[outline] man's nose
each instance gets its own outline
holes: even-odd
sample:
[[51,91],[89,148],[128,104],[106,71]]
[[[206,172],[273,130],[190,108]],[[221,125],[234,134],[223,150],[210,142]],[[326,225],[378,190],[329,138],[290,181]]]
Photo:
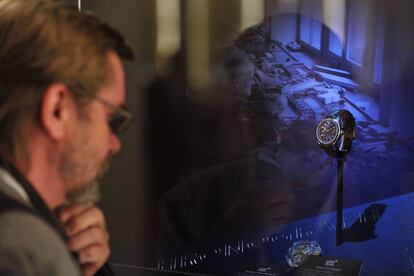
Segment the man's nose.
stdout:
[[119,151],[121,148],[121,142],[119,138],[116,134],[112,133],[111,132],[110,139],[110,147],[109,152],[110,150],[110,155],[112,156],[119,152]]

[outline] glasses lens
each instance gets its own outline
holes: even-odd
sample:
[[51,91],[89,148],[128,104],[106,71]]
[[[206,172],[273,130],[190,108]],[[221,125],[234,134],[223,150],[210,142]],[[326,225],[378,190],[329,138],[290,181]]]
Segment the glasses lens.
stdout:
[[129,127],[131,122],[131,118],[119,112],[118,112],[112,116],[109,121],[109,125],[111,129],[115,134],[119,134],[125,132],[128,128]]
[[126,110],[122,108],[117,107],[113,105],[109,102],[97,96],[94,98],[99,101],[103,104],[112,109],[114,112],[113,114],[108,121],[108,124],[111,129],[112,132],[117,135],[122,133],[126,131],[129,127],[133,119],[133,117],[131,113],[130,113]]

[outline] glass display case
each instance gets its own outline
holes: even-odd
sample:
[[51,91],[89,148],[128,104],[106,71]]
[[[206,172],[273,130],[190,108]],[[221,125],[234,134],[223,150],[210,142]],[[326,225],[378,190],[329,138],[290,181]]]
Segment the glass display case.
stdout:
[[[412,275],[414,271],[414,41],[413,5],[411,1],[301,0],[233,0],[229,1],[189,0],[158,0],[142,6],[149,9],[140,12],[148,25],[139,50],[147,50],[151,59],[146,59],[146,69],[138,72],[146,76],[142,99],[143,137],[145,152],[145,224],[136,226],[145,228],[147,247],[134,262],[126,262],[119,247],[112,260],[113,268],[122,275],[174,275],[179,274],[248,275],[307,275],[299,268],[309,254],[323,257],[324,264],[332,268],[342,262],[358,268],[346,275],[385,275]],[[320,121],[339,110],[348,110],[355,119],[352,144],[340,158],[343,162],[342,172],[338,168],[338,158],[329,154],[318,144],[317,126]],[[343,178],[341,231],[337,231],[338,177]],[[299,264],[291,260],[303,253]],[[343,130],[342,125],[338,125],[338,136]],[[343,242],[336,243],[339,234]]]

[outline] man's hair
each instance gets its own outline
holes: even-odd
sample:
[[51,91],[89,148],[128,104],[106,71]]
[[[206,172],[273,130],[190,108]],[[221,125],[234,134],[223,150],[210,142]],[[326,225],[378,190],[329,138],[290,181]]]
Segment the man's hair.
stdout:
[[0,152],[15,158],[18,151],[25,150],[24,140],[21,136],[23,128],[29,120],[37,116],[45,89],[52,83],[63,83],[68,87],[79,106],[90,101],[105,82],[108,73],[107,56],[109,50],[115,51],[121,58],[129,60],[133,59],[133,54],[130,48],[126,45],[122,35],[90,13],[79,12],[76,7],[60,1],[50,0],[0,0]]

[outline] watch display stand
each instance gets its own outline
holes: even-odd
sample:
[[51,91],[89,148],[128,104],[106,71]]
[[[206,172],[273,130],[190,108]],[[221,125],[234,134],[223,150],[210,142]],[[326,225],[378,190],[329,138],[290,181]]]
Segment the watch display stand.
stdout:
[[337,172],[337,207],[336,230],[336,244],[337,246],[343,243],[343,170],[346,157],[351,148],[353,139],[355,138],[355,119],[351,113],[347,110],[339,110],[327,116],[319,122],[316,131],[316,135],[319,146],[330,156],[336,158],[338,163]]

